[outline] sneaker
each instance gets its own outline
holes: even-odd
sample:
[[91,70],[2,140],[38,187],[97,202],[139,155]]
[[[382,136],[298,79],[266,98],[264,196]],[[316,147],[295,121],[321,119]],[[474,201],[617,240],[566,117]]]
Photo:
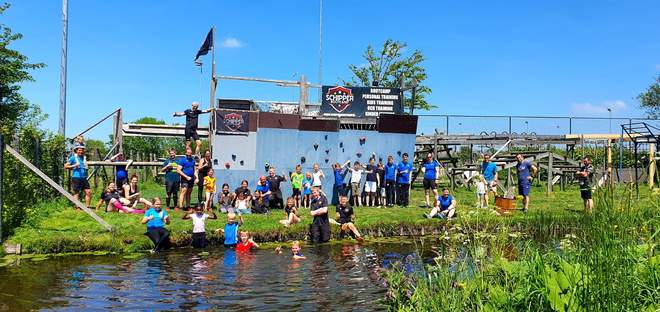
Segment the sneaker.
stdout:
[[430,219],[432,218],[428,215],[430,214],[424,213],[421,215],[425,218]]
[[359,236],[355,238],[357,239],[356,240],[359,242],[364,242],[364,238],[360,236]]

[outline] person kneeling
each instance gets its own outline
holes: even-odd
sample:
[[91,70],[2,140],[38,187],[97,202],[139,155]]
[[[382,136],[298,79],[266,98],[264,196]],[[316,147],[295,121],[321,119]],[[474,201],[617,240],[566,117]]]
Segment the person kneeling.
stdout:
[[350,231],[349,234],[362,243],[363,239],[353,222],[354,216],[354,212],[352,207],[348,203],[348,197],[341,195],[339,205],[337,205],[336,210],[337,221],[340,225],[341,230],[340,234],[340,238],[344,237],[347,231]]
[[448,218],[446,219],[451,219],[455,216],[455,212],[456,200],[449,193],[449,189],[445,188],[443,191],[443,194],[436,199],[434,207],[429,214],[424,214],[425,217],[429,219],[437,216],[439,218],[443,219]]
[[151,239],[154,244],[154,249],[150,252],[154,253],[159,252],[162,248],[166,249],[170,248],[169,231],[163,226],[170,223],[170,219],[166,211],[162,210],[160,198],[155,197],[149,205],[150,208],[145,213],[141,223],[147,225],[147,231],[146,235]]

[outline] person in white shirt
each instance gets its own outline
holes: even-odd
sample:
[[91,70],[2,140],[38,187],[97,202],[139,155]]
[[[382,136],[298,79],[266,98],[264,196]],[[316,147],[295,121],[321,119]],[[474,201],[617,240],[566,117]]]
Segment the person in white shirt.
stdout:
[[312,187],[317,187],[322,190],[322,185],[323,181],[325,178],[325,176],[323,171],[319,169],[319,165],[316,163],[313,164],[313,176]]
[[206,238],[205,219],[217,219],[217,216],[213,210],[209,210],[211,214],[204,213],[203,204],[198,204],[193,211],[188,212],[184,215],[182,219],[191,219],[193,223],[192,246],[195,248],[205,248],[206,242]]
[[488,208],[488,203],[486,195],[486,187],[487,183],[483,175],[479,175],[476,184],[477,204],[477,208]]
[[350,179],[351,187],[351,195],[353,198],[353,204],[357,206],[362,206],[361,197],[360,184],[362,177],[362,173],[369,173],[365,169],[360,163],[359,161],[355,161],[353,168],[347,167],[350,163],[350,160],[343,165],[348,168],[348,169],[351,174],[351,181]]

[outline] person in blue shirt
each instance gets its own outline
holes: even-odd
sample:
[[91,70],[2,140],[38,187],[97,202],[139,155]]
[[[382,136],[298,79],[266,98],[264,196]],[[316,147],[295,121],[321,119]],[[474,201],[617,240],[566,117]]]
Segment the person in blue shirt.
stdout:
[[181,167],[177,164],[176,157],[176,150],[172,147],[168,152],[168,158],[164,161],[160,172],[165,172],[166,205],[169,209],[173,209],[171,205],[174,205],[175,210],[179,210],[177,203],[180,186],[181,176],[188,181],[188,177],[182,172]]
[[72,170],[71,179],[71,185],[73,193],[73,197],[78,201],[79,197],[80,191],[84,191],[85,195],[85,203],[86,207],[90,207],[91,199],[91,190],[90,185],[87,179],[87,171],[88,169],[85,154],[85,145],[79,145],[74,148],[74,153],[68,160],[64,167],[68,170]]
[[408,153],[403,153],[402,158],[402,162],[399,163],[397,167],[398,178],[397,181],[397,195],[398,205],[404,207],[409,206],[409,195],[411,180],[411,174],[413,170],[412,164],[408,162],[409,157]]
[[190,147],[186,148],[185,157],[179,159],[177,163],[184,175],[183,176],[184,178],[181,182],[181,186],[182,188],[179,200],[179,207],[183,208],[187,212],[190,208],[191,195],[193,188],[197,181],[198,175],[196,163],[194,158],[192,155],[192,151]]
[[260,176],[255,191],[259,191],[261,193],[264,204],[268,207],[270,207],[270,205],[269,201],[272,193],[270,189],[270,185],[268,181],[264,175]]
[[217,229],[216,232],[221,232],[225,235],[224,246],[227,248],[234,249],[238,243],[239,237],[238,235],[240,226],[245,222],[241,214],[238,215],[240,221],[236,222],[236,214],[230,211],[227,215],[227,222],[223,229]]
[[421,169],[424,176],[423,185],[425,193],[425,199],[426,207],[429,208],[430,206],[429,198],[430,194],[430,190],[434,193],[434,198],[438,197],[437,185],[436,181],[439,176],[440,170],[440,165],[437,161],[433,159],[433,153],[428,153],[426,158],[423,164]]
[[493,192],[495,196],[497,193],[498,176],[497,172],[498,168],[497,169],[497,164],[491,161],[491,155],[488,153],[484,154],[484,159],[481,165],[481,172],[486,182],[487,191],[485,194],[485,200],[488,204],[489,197],[489,193]]
[[146,211],[141,222],[142,224],[146,224],[147,228],[146,234],[154,244],[154,249],[150,252],[155,253],[161,250],[170,248],[169,231],[163,226],[170,223],[170,219],[166,211],[162,209],[161,200],[157,197],[148,202],[150,208]]
[[384,174],[384,181],[386,197],[386,202],[387,206],[392,207],[394,206],[396,198],[396,185],[397,165],[393,161],[393,155],[388,155],[387,159],[387,163],[383,166]]
[[[128,184],[128,167],[132,161],[129,161],[129,165],[119,165],[115,166],[116,175],[115,179],[115,183],[118,189],[123,189],[123,185]],[[110,158],[110,162],[125,162],[126,160],[123,153],[118,153]]]
[[525,160],[521,153],[516,155],[517,163],[516,167],[518,179],[518,189],[519,195],[523,196],[523,210],[525,213],[528,211],[529,199],[529,193],[531,189],[532,181],[537,172],[537,168],[529,161]]
[[333,164],[334,181],[332,203],[332,204],[337,205],[341,196],[346,196],[346,190],[344,181],[347,170],[346,171],[345,167],[338,163]]
[[443,219],[452,219],[455,215],[455,209],[457,202],[451,194],[448,188],[444,188],[442,195],[437,197],[435,202],[434,207],[429,214],[424,214],[424,217],[429,218],[437,217]]

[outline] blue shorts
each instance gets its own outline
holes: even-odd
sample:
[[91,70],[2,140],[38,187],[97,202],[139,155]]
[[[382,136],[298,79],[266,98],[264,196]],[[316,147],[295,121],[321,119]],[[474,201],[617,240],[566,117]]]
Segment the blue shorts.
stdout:
[[531,183],[527,182],[519,182],[518,189],[518,191],[519,195],[526,196],[528,196],[531,188]]

